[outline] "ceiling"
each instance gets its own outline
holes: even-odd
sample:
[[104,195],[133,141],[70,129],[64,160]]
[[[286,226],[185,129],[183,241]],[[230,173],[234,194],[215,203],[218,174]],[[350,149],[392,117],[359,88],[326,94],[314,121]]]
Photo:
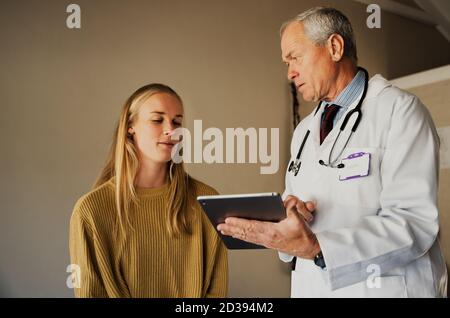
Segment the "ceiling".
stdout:
[[373,0],[353,0],[355,1],[369,5],[375,3],[379,5],[381,9],[401,16],[424,24],[436,27],[439,32],[450,42],[450,0],[377,0],[376,2]]

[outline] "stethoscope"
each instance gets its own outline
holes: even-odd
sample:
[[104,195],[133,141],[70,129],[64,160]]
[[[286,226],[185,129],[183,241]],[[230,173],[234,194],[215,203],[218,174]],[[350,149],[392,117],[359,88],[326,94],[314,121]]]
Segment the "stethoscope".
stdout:
[[[341,156],[347,145],[351,137],[358,127],[362,117],[361,107],[366,95],[368,87],[368,71],[361,67],[357,69],[363,71],[365,75],[365,79],[364,88],[362,95],[357,105],[354,109],[347,113],[341,126],[338,135],[334,141],[331,149],[328,156],[328,163],[325,163],[322,159],[318,162],[320,165],[332,168],[336,168],[341,169],[346,166],[342,163],[335,165],[335,164]],[[349,120],[356,112],[357,116],[356,120],[346,141],[344,146],[341,150],[337,157],[332,161],[331,157],[336,144],[341,134],[345,129]],[[310,134],[310,130],[308,129],[304,137],[296,157],[295,162],[291,160],[288,171],[294,173],[294,176],[297,176],[301,166],[300,158],[307,140]],[[314,116],[316,115],[322,105],[323,102],[320,102],[315,111]]]

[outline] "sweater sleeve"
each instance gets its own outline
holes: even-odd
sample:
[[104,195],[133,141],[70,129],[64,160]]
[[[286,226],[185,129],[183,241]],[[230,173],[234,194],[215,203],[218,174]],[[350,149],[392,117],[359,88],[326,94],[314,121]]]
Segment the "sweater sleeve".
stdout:
[[[218,234],[216,230],[207,217],[205,213],[201,212],[202,217],[204,248],[205,252],[204,257],[205,257],[204,262],[206,265],[206,280],[204,285],[203,296],[207,298],[222,298],[227,297],[228,289],[228,258],[227,249]],[[218,195],[219,193],[215,189],[200,182],[196,182],[197,190],[197,195]],[[196,203],[201,210],[201,206]]]
[[77,275],[79,279],[74,287],[74,292],[76,297],[98,297],[96,298],[109,297],[102,281],[99,267],[95,257],[95,247],[93,234],[91,228],[87,222],[80,217],[78,209],[75,209],[70,220],[70,231],[69,240],[70,254],[72,266],[78,269]]
[[212,272],[209,286],[207,290],[206,297],[209,298],[222,298],[227,297],[228,287],[228,271],[227,250],[222,241],[217,236],[218,244],[214,258],[212,262]]

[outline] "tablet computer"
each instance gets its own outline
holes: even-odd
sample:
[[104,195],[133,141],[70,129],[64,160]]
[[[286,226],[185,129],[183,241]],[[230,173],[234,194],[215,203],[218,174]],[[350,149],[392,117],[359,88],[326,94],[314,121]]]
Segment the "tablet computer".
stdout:
[[[224,222],[227,217],[236,217],[255,220],[277,222],[287,217],[283,202],[279,193],[255,193],[253,194],[226,195],[199,196],[197,199],[212,224],[217,232],[217,225]],[[222,235],[218,230],[218,233],[228,249],[264,249],[265,247],[250,243],[228,236]]]

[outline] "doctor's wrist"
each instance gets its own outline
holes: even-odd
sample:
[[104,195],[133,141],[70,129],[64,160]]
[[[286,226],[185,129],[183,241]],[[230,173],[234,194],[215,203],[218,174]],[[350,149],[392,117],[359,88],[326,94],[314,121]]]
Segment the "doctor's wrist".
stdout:
[[319,253],[321,252],[321,248],[319,243],[315,235],[314,234],[314,239],[313,244],[311,250],[311,251],[308,256],[308,259],[314,260]]

